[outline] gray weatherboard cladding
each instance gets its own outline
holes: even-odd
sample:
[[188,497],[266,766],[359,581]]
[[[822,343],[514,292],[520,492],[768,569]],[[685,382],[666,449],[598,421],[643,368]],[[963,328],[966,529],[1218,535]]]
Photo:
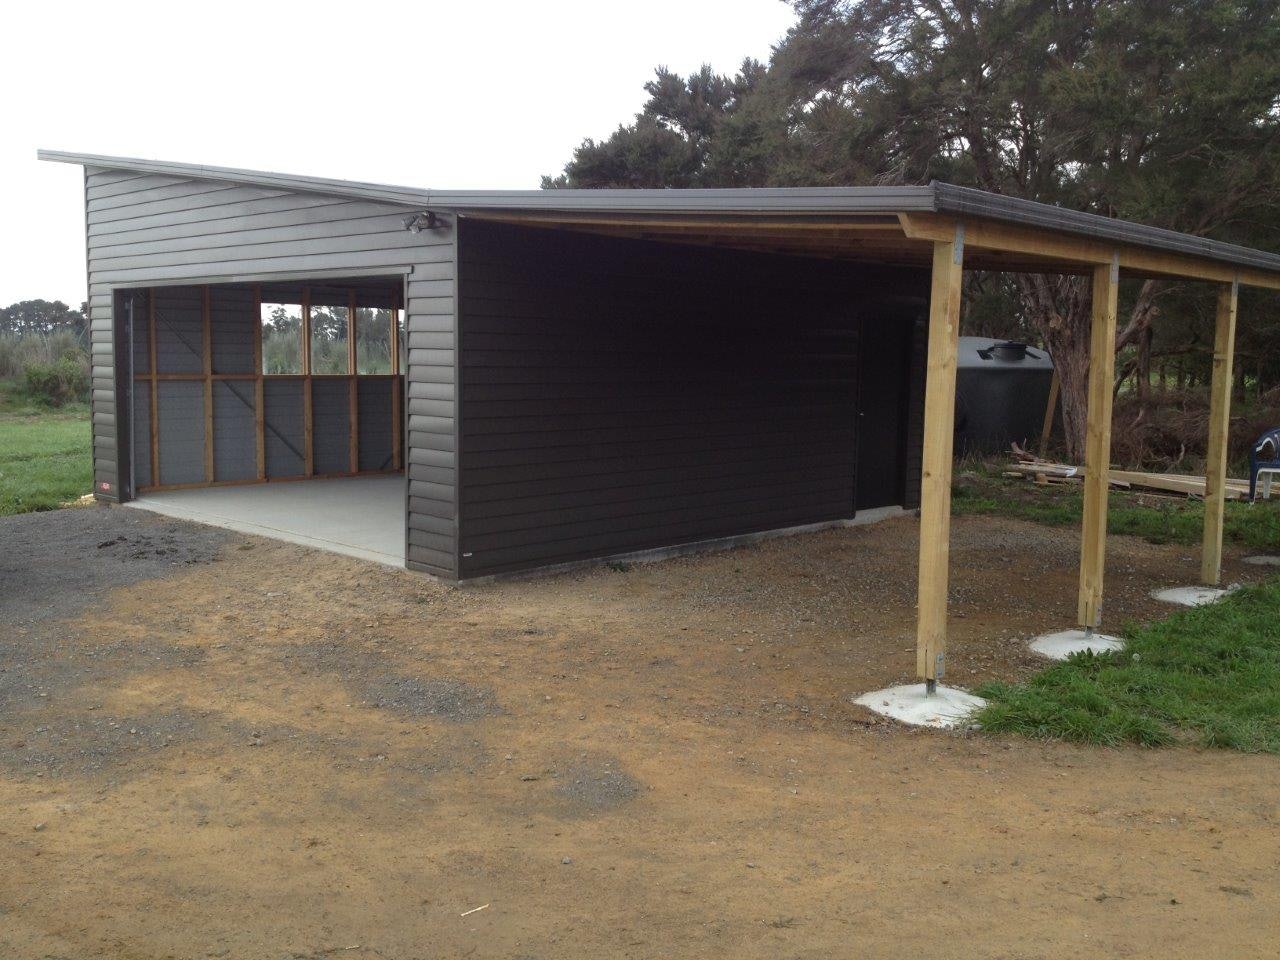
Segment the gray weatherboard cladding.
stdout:
[[[285,185],[206,179],[191,170],[147,171],[90,164],[84,169],[93,379],[94,492],[106,499],[118,499],[127,473],[119,468],[117,452],[131,431],[116,420],[122,392],[127,391],[128,362],[116,369],[116,321],[113,299],[116,291],[153,286],[168,288],[210,283],[364,274],[405,274],[406,324],[411,348],[407,361],[410,395],[448,406],[453,403],[453,230],[412,234],[403,229],[403,196],[324,196]],[[410,521],[419,531],[409,533],[408,560],[411,567],[451,578],[456,573],[452,430],[435,418],[410,421],[420,463],[410,465]],[[288,454],[268,431],[268,474],[294,473]],[[145,434],[138,434],[138,464],[145,465]],[[135,338],[135,361],[147,357]],[[139,307],[136,325],[145,326],[145,310]],[[427,341],[432,352],[411,349]]]

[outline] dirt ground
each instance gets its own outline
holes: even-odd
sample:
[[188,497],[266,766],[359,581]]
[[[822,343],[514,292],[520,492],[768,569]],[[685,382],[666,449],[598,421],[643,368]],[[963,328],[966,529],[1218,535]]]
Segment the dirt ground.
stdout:
[[[4,637],[0,655],[0,956],[7,958],[556,958],[597,957],[876,958],[1260,957],[1280,932],[1280,758],[1191,750],[1102,750],[982,735],[914,731],[873,719],[849,698],[912,676],[916,520],[905,518],[661,563],[458,589],[356,561],[115,509],[97,508],[0,521]],[[1070,532],[983,517],[954,521],[951,682],[1017,677],[1037,668],[1026,638],[1074,622],[1077,537]],[[1112,626],[1168,612],[1145,595],[1154,587],[1195,582],[1195,551],[1112,539],[1106,621]],[[1266,575],[1228,553],[1227,577],[1244,581]]]

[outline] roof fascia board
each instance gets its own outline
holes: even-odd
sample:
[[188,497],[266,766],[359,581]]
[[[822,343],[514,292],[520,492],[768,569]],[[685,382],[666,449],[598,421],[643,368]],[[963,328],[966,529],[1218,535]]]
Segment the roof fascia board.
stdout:
[[39,150],[37,156],[41,160],[108,169],[267,187],[347,198],[376,200],[401,205],[419,207],[426,205],[429,191],[410,188],[231,168],[44,150]]
[[906,211],[934,211],[933,187],[841,188],[620,189],[564,189],[513,191],[469,191],[431,190],[430,198],[433,208],[460,211],[493,211],[566,213],[695,214],[776,215],[780,214],[836,216],[890,214]]

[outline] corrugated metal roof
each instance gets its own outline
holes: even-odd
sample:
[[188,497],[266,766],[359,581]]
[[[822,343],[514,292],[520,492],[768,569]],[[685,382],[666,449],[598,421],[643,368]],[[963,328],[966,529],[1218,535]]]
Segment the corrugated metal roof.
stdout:
[[433,190],[221,167],[88,154],[40,150],[39,159],[102,168],[272,187],[293,191],[386,202],[411,207],[461,212],[476,211],[659,214],[762,214],[803,216],[874,215],[928,212],[975,217],[1149,249],[1187,255],[1228,264],[1280,273],[1280,255],[1122,220],[938,182],[925,186],[690,189]]

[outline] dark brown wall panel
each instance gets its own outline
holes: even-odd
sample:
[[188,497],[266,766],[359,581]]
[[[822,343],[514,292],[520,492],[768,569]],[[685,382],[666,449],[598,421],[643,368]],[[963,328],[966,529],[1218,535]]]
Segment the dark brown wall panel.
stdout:
[[928,277],[917,271],[867,269],[851,265],[463,221],[460,236],[461,576],[472,577],[637,550],[850,517],[854,512],[860,332],[864,323],[910,324],[926,305]]

